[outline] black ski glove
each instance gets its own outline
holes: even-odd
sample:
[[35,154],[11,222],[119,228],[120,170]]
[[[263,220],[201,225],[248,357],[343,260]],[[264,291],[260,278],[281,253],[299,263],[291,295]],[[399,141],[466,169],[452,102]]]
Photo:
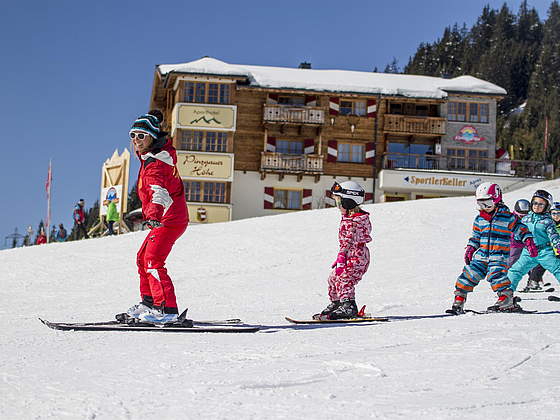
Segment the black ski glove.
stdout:
[[147,220],[143,222],[143,226],[147,227],[152,230],[152,229],[156,229],[163,226],[163,225],[160,221],[154,220]]

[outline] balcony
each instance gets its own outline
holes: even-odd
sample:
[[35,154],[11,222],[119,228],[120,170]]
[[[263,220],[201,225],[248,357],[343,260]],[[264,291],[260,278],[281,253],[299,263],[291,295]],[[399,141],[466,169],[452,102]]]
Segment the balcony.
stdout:
[[301,176],[306,175],[311,175],[320,176],[323,172],[323,156],[310,154],[296,155],[272,152],[262,152],[261,159],[261,166],[260,171],[263,177],[267,173],[278,173],[282,175],[289,174],[293,174]]
[[527,178],[546,178],[547,166],[545,161],[538,161],[510,160],[484,158],[428,155],[391,153],[387,153],[382,156],[382,169],[408,169],[452,171],[495,174]]
[[303,106],[297,107],[281,105],[264,105],[264,122],[272,122],[286,124],[298,124],[321,125],[325,125],[324,109],[319,107],[309,107]]
[[442,136],[446,134],[446,121],[444,118],[434,117],[420,117],[414,116],[392,115],[388,114],[383,116],[384,120],[384,132],[389,133],[400,133],[426,135],[440,135]]

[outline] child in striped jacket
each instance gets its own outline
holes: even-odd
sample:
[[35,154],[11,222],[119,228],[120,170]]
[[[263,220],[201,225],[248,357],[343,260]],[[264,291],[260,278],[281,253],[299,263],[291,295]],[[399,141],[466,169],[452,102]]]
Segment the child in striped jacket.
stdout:
[[529,230],[516,215],[514,215],[502,201],[502,193],[500,188],[496,183],[484,182],[476,189],[476,199],[481,211],[476,217],[473,226],[473,233],[467,244],[463,271],[456,281],[455,299],[451,311],[457,314],[464,312],[464,306],[468,293],[472,292],[482,279],[487,279],[491,284],[492,289],[498,294],[498,301],[488,309],[499,311],[511,311],[516,309],[513,298],[513,292],[510,281],[507,276],[511,234],[513,233],[515,239],[524,243],[528,250],[530,255],[537,255],[537,250],[533,241],[533,236]]

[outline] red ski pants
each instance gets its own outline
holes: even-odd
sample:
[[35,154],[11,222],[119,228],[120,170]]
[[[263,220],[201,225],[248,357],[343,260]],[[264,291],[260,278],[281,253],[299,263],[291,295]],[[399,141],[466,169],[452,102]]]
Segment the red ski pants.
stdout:
[[187,223],[182,225],[164,226],[151,230],[144,241],[137,255],[137,261],[138,271],[140,278],[140,287],[141,299],[146,300],[153,299],[153,306],[159,306],[163,305],[166,313],[177,313],[177,307],[176,297],[172,281],[167,272],[165,266],[165,262],[175,242],[186,231]]
[[335,269],[331,273],[328,279],[328,293],[331,301],[355,300],[355,287],[367,270],[370,262],[370,254],[369,250],[366,246],[362,246],[353,250],[348,256],[346,267],[340,276],[335,275]]

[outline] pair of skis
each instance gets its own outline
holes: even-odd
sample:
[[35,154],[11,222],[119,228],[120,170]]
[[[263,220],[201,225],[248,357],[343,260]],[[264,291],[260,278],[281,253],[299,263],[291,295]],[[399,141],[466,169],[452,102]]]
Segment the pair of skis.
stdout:
[[153,323],[141,322],[124,314],[118,314],[115,321],[83,323],[75,323],[53,322],[39,318],[42,323],[51,328],[56,330],[73,331],[141,331],[164,332],[187,333],[253,333],[259,331],[259,327],[244,325],[240,319],[211,320],[205,321],[198,321],[186,319],[186,309],[178,318],[177,322],[158,325]]

